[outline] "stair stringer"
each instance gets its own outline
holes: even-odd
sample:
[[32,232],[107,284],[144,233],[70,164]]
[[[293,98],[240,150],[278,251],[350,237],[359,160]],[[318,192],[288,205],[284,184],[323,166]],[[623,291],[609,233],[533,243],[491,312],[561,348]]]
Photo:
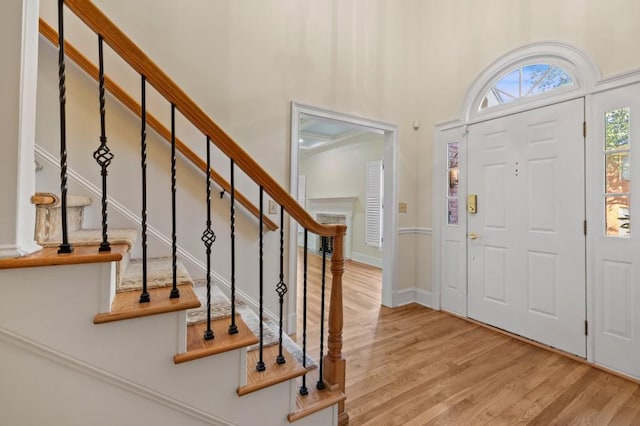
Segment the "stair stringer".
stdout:
[[[122,226],[141,228],[141,217],[112,197],[107,196],[110,214],[118,213],[127,223]],[[71,185],[76,184],[89,196],[98,201],[102,196],[101,190],[70,166],[67,170],[69,180]],[[180,258],[184,260],[189,271],[194,276],[206,275],[207,265],[178,244],[177,254]],[[36,144],[35,148],[36,156],[49,166],[59,171],[60,166],[58,158],[41,146]],[[171,238],[152,226],[148,225],[147,230],[150,237],[166,248],[170,248],[172,244]],[[212,269],[211,276],[213,285],[219,285],[225,294],[229,297],[231,286],[230,281]],[[259,302],[245,292],[240,289],[236,289],[237,296],[250,306],[255,313],[259,310]],[[274,321],[279,321],[277,315],[267,306],[264,310],[264,315]],[[99,203],[95,203],[89,209],[97,209]],[[85,222],[87,217],[87,212],[85,208]],[[285,323],[288,316],[285,314]],[[96,210],[96,216],[100,212]],[[287,329],[286,323],[283,329]]]
[[[42,362],[59,364],[65,360],[83,366],[90,366],[92,374],[80,368],[67,378],[57,367],[51,369],[56,379],[54,400],[64,397],[77,398],[79,393],[90,400],[93,388],[116,399],[123,397],[112,389],[104,391],[104,381],[94,376],[117,378],[126,391],[136,393],[141,389],[148,391],[144,398],[153,395],[160,399],[174,401],[185,413],[186,422],[172,424],[196,424],[203,415],[240,425],[264,424],[266,418],[270,425],[286,425],[292,396],[291,383],[282,383],[241,398],[235,395],[243,365],[242,349],[177,365],[173,364],[173,357],[183,344],[186,315],[182,311],[98,325],[92,323],[93,316],[99,311],[102,296],[114,269],[112,263],[104,263],[0,270],[0,280],[3,284],[18,283],[12,287],[11,298],[0,298],[0,331],[3,336],[17,336],[41,356],[24,356],[25,365],[15,370],[16,380],[36,381],[48,379],[35,377],[29,371],[48,371]],[[303,425],[326,425],[335,423],[336,417],[332,407],[296,422]],[[13,381],[3,380],[0,389],[4,403],[26,404],[19,393],[12,394]],[[16,349],[1,349],[2,361],[16,359]],[[112,413],[104,424],[119,424],[120,413]],[[91,415],[79,409],[78,419],[65,424],[84,424],[81,415]],[[130,414],[143,420],[146,414],[141,406],[142,411]],[[9,370],[14,362],[0,362],[1,368]],[[163,409],[178,410],[165,404]],[[82,385],[84,392],[76,391]]]

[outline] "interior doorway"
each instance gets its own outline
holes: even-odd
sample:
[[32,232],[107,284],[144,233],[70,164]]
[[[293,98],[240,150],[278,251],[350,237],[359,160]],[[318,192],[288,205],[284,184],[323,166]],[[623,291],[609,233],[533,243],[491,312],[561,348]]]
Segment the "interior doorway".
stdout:
[[[396,153],[397,127],[390,124],[300,104],[292,102],[291,155],[291,192],[316,220],[334,223],[344,223],[348,226],[345,241],[345,259],[381,268],[383,277],[380,297],[384,305],[393,306],[397,245],[395,233],[396,225],[395,211],[390,207],[396,204]],[[290,223],[289,273],[292,290],[289,295],[289,306],[296,307],[298,250],[303,244],[303,233],[296,223]],[[324,248],[319,237],[308,235],[307,247],[309,252],[320,254]],[[295,309],[289,309],[289,332],[295,332],[296,317]]]

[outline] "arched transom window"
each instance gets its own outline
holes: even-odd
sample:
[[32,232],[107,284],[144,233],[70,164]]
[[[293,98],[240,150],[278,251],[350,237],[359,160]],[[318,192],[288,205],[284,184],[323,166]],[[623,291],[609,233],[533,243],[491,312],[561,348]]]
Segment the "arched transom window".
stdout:
[[509,72],[498,80],[486,93],[479,106],[480,111],[495,106],[509,103],[516,100],[536,95],[565,87],[574,85],[574,78],[564,69],[556,65],[545,63],[536,63],[523,66]]

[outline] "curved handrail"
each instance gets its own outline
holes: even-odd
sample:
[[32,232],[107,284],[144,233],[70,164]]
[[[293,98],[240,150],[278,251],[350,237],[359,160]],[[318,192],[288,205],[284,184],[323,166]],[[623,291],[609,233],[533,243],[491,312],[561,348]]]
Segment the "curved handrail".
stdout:
[[224,154],[233,159],[235,163],[275,201],[283,207],[301,226],[318,235],[340,237],[346,235],[346,225],[327,225],[316,222],[309,213],[305,211],[291,195],[282,187],[244,150],[211,119],[189,96],[99,9],[91,1],[81,0],[65,0],[65,5],[94,32],[102,37],[105,43],[137,72],[145,77],[148,84],[154,87],[158,93],[175,106],[178,111],[200,131],[209,137]]
[[[141,118],[141,106],[121,87],[110,78],[105,75],[105,88],[126,107],[137,116]],[[98,68],[69,42],[65,40],[65,54],[94,80],[98,82]],[[206,163],[176,136],[176,149],[205,174],[207,169]],[[147,112],[147,124],[161,136],[168,144],[171,140],[171,132],[154,116]],[[58,32],[40,17],[39,26],[39,32],[57,48],[58,44]],[[260,217],[260,210],[236,189],[235,199],[253,215],[258,218]],[[229,193],[231,189],[230,184],[219,174],[214,170],[210,168],[210,176],[225,192]],[[263,214],[264,223],[268,230],[275,231],[279,227],[270,219]]]

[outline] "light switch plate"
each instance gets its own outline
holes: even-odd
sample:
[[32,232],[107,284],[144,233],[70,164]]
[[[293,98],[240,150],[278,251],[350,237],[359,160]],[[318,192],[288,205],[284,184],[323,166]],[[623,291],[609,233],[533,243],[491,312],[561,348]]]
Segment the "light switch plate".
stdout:
[[276,214],[277,212],[277,207],[276,203],[272,200],[269,200],[268,203],[268,213],[271,214]]
[[399,205],[399,212],[402,213],[407,213],[407,203],[405,202],[400,202]]

